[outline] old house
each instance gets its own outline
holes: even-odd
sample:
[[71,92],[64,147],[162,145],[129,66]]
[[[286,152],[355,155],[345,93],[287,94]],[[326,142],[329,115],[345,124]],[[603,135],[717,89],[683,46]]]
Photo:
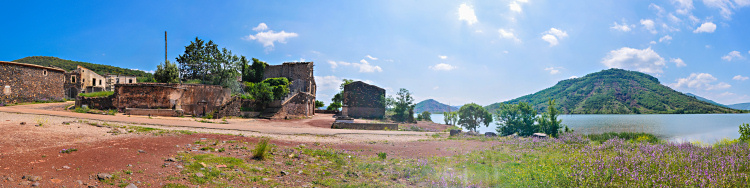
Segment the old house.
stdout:
[[114,91],[115,89],[115,85],[118,84],[132,84],[137,83],[137,78],[136,76],[116,75],[109,74],[104,77],[106,77],[105,90],[108,91]]
[[385,93],[385,89],[359,81],[356,81],[344,86],[343,97],[343,102],[349,117],[358,118],[381,119],[385,116],[385,105],[384,101]]
[[73,72],[77,73],[77,75],[79,75],[81,82],[81,89],[83,93],[89,93],[94,92],[105,91],[105,83],[106,85],[105,77],[100,75],[95,72],[91,70],[81,66],[77,66],[76,70],[72,71]]
[[267,66],[264,71],[264,79],[269,78],[283,77],[288,79],[290,82],[289,88],[290,92],[284,99],[278,100],[270,104],[269,108],[265,111],[263,116],[267,118],[280,118],[303,117],[313,116],[315,108],[314,106],[317,86],[315,82],[313,72],[314,62],[286,62],[281,65],[275,65]]
[[0,104],[4,104],[22,102],[29,102],[39,100],[62,100],[64,97],[63,80],[65,71],[62,69],[22,63],[0,61],[0,86],[2,91],[0,93]]

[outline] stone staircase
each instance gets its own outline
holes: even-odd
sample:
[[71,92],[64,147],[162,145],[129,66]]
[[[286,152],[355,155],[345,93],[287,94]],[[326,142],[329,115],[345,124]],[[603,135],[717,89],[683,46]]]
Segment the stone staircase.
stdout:
[[287,95],[281,100],[276,100],[270,103],[266,109],[262,112],[261,113],[259,117],[261,118],[268,119],[274,119],[274,118],[277,114],[283,107],[286,104],[294,97],[300,93],[298,92],[294,92],[293,94],[291,93]]

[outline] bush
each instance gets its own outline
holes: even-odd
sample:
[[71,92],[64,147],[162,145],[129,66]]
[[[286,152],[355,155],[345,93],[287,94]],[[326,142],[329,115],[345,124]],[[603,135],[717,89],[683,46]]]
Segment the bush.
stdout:
[[87,113],[91,110],[86,106],[82,107],[76,107],[74,110],[74,112],[81,113]]
[[78,97],[79,96],[86,97],[105,97],[110,96],[114,94],[114,91],[101,91],[101,92],[83,93],[79,93]]
[[742,141],[746,141],[750,140],[750,124],[744,123],[746,124],[742,124],[739,126],[740,140]]
[[606,132],[608,133],[596,134],[591,134],[587,135],[587,136],[590,140],[595,141],[602,143],[606,142],[606,141],[611,139],[618,138],[632,142],[644,142],[655,143],[659,142],[659,139],[655,136],[653,134],[645,133],[622,132],[618,133],[614,132]]
[[269,139],[268,138],[264,138],[258,143],[253,151],[253,159],[260,160],[261,160],[265,159],[267,150],[269,149],[268,144]]
[[377,155],[378,155],[378,158],[382,159],[380,160],[385,160],[387,157],[387,153],[383,152],[379,152]]

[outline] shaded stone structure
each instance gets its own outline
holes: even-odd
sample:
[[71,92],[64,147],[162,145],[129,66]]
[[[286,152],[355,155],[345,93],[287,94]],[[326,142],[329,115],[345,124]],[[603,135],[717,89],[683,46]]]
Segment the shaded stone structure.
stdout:
[[385,116],[385,105],[383,102],[385,95],[385,89],[359,81],[356,81],[344,86],[343,97],[344,106],[346,106],[347,114],[349,117],[358,118],[381,119]]
[[137,83],[137,77],[135,76],[117,75],[107,74],[109,75],[105,75],[106,79],[105,88],[105,90],[110,91],[114,91],[115,89],[115,85],[118,84],[132,84]]
[[37,65],[13,62],[0,61],[0,104],[6,104],[24,102],[30,102],[40,100],[62,100],[64,96],[63,82],[65,70],[52,67],[46,67]]
[[81,89],[83,93],[89,93],[103,91],[105,90],[105,83],[106,85],[105,77],[100,75],[93,71],[79,65],[73,72],[76,72],[79,76],[81,80],[80,80],[82,84]]
[[289,87],[290,93],[282,99],[271,102],[268,108],[262,113],[261,117],[273,119],[287,119],[313,116],[315,112],[315,108],[314,106],[317,86],[315,82],[313,72],[314,62],[286,62],[281,65],[273,65],[267,66],[264,70],[264,79],[282,77],[287,78],[290,82]]
[[186,114],[197,116],[203,116],[209,113],[216,112],[231,99],[230,89],[215,85],[191,84],[144,83],[137,83],[135,84],[116,84],[115,94],[111,96],[113,101],[113,105],[120,111],[126,111],[127,108],[144,109],[169,109],[177,111],[182,111]]
[[83,92],[82,88],[85,88],[83,87],[83,83],[81,80],[81,76],[80,71],[76,70],[65,72],[64,77],[63,85],[65,98],[72,99],[76,99],[79,93]]

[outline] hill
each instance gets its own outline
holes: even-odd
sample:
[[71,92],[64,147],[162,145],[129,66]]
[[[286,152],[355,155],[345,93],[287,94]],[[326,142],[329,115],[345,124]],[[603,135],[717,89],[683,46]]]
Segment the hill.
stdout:
[[726,107],[728,107],[728,106],[718,103],[709,99],[704,98],[691,93],[685,93],[685,95],[693,97],[701,101],[707,102],[715,105]]
[[56,57],[42,56],[32,56],[16,60],[14,62],[33,64],[44,66],[52,66],[60,68],[69,71],[76,69],[78,65],[82,66],[95,72],[101,75],[111,74],[137,76],[139,82],[142,82],[148,78],[153,78],[152,74],[139,70],[135,70],[123,68],[107,65],[96,64],[92,63],[75,61],[62,59]]
[[[571,114],[635,114],[646,113],[650,114],[663,113],[677,114],[686,113],[739,113],[743,111],[728,108],[705,102],[676,91],[659,83],[657,78],[643,73],[613,68],[590,74],[580,78],[569,79],[560,81],[554,86],[535,93],[504,102],[507,103],[527,102],[540,112],[546,110],[547,102],[550,98],[556,100],[558,107],[562,113]],[[500,102],[484,107],[493,112],[499,108]]]
[[746,110],[750,110],[750,103],[740,103],[738,104],[728,105],[728,107],[735,109]]
[[427,99],[416,104],[414,110],[415,113],[420,113],[426,111],[427,111],[434,114],[435,113],[440,113],[452,111],[458,111],[459,108],[454,107],[444,104],[432,99]]

